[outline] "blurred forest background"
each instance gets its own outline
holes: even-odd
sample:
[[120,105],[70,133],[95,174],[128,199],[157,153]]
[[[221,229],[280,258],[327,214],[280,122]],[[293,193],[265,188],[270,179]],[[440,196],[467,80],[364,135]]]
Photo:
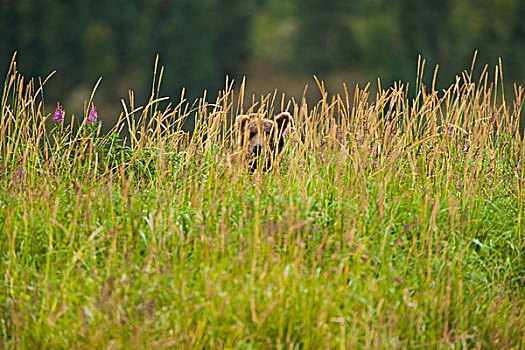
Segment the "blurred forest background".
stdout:
[[246,75],[248,91],[258,96],[278,90],[296,98],[302,95],[305,84],[309,84],[311,93],[316,93],[313,74],[326,82],[329,92],[341,92],[343,81],[350,87],[371,81],[374,86],[379,76],[384,88],[399,80],[414,84],[419,53],[427,60],[426,79],[431,81],[435,65],[439,64],[438,88],[444,88],[453,83],[456,75],[469,68],[475,51],[479,50],[476,67],[479,72],[488,63],[492,77],[498,57],[502,58],[507,88],[512,88],[512,82],[524,83],[525,74],[525,1],[516,0],[256,0],[0,0],[0,72],[5,75],[15,50],[19,69],[27,78],[45,77],[54,70],[58,71],[46,87],[45,102],[50,113],[59,100],[68,113],[80,113],[98,77],[104,77],[95,98],[102,119],[109,122],[121,112],[120,98],[127,100],[128,90],[136,91],[137,104],[145,103],[150,92],[155,55],[160,54],[160,63],[165,69],[161,93],[176,102],[184,85],[189,100],[202,96],[204,89],[208,90],[209,100],[214,100],[219,90],[224,87],[226,74],[238,82]]

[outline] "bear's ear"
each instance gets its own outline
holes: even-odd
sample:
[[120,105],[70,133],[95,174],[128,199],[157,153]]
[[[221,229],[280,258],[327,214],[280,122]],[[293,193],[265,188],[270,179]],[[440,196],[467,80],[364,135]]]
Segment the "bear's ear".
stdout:
[[284,132],[288,126],[289,126],[292,121],[292,117],[290,113],[286,112],[282,112],[284,113],[281,113],[275,117],[275,122],[280,133]]
[[245,130],[247,124],[250,119],[250,116],[244,115],[238,115],[236,118],[235,125],[236,129],[241,132]]

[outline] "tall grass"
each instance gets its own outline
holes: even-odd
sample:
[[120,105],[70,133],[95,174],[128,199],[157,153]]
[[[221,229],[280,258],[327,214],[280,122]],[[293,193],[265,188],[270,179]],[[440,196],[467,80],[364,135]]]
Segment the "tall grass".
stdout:
[[[503,94],[501,65],[497,67],[492,82],[486,69],[477,79],[465,71],[447,90],[439,91],[422,83],[424,60],[418,66],[418,78],[414,88],[400,83],[386,89],[378,80],[378,93],[371,97],[368,86],[331,97],[319,81],[322,98],[314,105],[272,94],[250,102],[230,84],[213,105],[202,100],[170,106],[158,93],[163,71],[156,68],[151,98],[144,107],[136,106],[132,92],[110,134],[100,135],[100,124],[88,125],[85,120],[92,101],[86,102],[85,115],[52,123],[53,103],[44,106],[44,82],[25,81],[12,62],[2,93],[0,133],[0,306],[0,348],[525,348],[524,169],[524,147],[518,124],[524,99],[523,88],[515,86],[515,96],[508,103]],[[284,152],[271,170],[253,172],[230,155],[238,151],[232,141],[231,124],[237,114],[250,111],[274,116],[281,108],[293,114],[295,124]],[[187,117],[196,117],[196,127],[191,137],[180,128]]]

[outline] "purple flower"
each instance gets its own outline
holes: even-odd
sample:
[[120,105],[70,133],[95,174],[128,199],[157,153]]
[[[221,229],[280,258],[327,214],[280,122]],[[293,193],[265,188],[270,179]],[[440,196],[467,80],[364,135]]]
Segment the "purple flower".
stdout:
[[456,180],[456,184],[458,188],[457,187],[457,192],[461,192],[461,188],[464,187],[464,183],[461,181],[460,183],[459,179],[457,182]]
[[92,104],[92,108],[91,109],[88,117],[86,120],[87,123],[95,123],[97,122],[98,114],[96,110],[96,108],[94,104]]
[[59,122],[64,120],[64,112],[61,105],[57,102],[57,107],[55,111],[55,113],[53,119],[54,122]]
[[21,182],[25,182],[25,170],[18,168],[16,170],[16,174],[17,180],[18,178]]
[[285,136],[289,136],[291,133],[291,132],[295,130],[295,128],[291,127],[290,128],[290,132],[288,131],[284,131],[283,135]]

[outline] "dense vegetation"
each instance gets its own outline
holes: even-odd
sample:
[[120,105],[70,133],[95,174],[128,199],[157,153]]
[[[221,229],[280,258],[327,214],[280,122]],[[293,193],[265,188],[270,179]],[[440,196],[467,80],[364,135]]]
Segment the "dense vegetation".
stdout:
[[[320,82],[321,99],[315,106],[271,94],[256,102],[231,88],[221,93],[217,102],[163,106],[164,99],[157,94],[161,74],[156,73],[150,102],[138,108],[131,95],[111,133],[98,135],[106,116],[98,115],[91,98],[86,102],[84,116],[70,116],[67,106],[43,106],[43,87],[22,77],[13,63],[1,94],[0,153],[0,344],[1,348],[475,348],[523,348],[525,323],[524,194],[524,146],[518,129],[524,89],[515,86],[515,97],[502,96],[500,66],[492,82],[486,69],[478,80],[466,71],[444,92],[422,83],[422,64],[416,85],[379,86],[376,97],[368,93],[369,86],[355,89],[355,95],[328,96]],[[236,114],[250,110],[273,116],[275,101],[283,99],[282,107],[292,113],[296,122],[281,160],[269,172],[253,172],[232,160],[231,121]],[[196,114],[198,123],[191,137],[180,129],[182,119]],[[124,143],[119,133],[127,128],[129,136]]]

